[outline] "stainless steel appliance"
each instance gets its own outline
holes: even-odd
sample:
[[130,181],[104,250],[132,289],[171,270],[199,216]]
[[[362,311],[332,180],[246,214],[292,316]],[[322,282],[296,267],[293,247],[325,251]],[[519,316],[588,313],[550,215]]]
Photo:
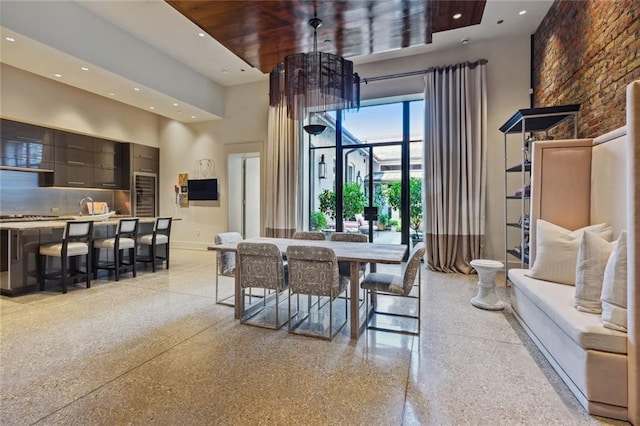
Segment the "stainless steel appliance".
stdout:
[[134,187],[132,191],[132,215],[135,217],[156,217],[158,213],[158,199],[157,195],[158,187],[158,178],[156,174],[151,173],[135,172],[133,178]]

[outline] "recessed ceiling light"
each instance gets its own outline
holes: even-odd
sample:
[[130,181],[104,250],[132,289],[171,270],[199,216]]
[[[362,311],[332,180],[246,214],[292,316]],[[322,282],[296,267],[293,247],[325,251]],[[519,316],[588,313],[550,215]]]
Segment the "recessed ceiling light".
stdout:
[[197,117],[193,115],[192,114],[191,118],[194,119]]
[[223,69],[222,72],[223,74],[227,74],[230,72],[226,69]]
[[205,37],[205,34],[201,32],[200,33],[199,31],[198,36],[203,37]]
[[136,87],[135,86],[133,90],[136,91],[140,91],[140,89]]
[[15,38],[11,37],[5,37],[6,40],[10,42],[15,42]]
[[55,73],[54,76],[58,78],[60,78],[63,76],[61,74],[57,73]]
[[523,15],[526,14],[527,11],[525,10],[523,10],[519,12],[519,15]]
[[152,106],[149,107],[150,110],[154,110],[156,108]]
[[178,103],[173,103],[173,106],[178,106]]
[[325,39],[324,42],[324,44],[332,44],[332,40],[330,39]]
[[81,67],[81,70],[86,71],[90,70],[86,67]]
[[469,43],[470,39],[469,37],[465,37],[467,38],[463,38],[461,41],[462,44],[465,45]]
[[115,96],[115,93],[111,92],[109,92],[108,95],[111,96]]
[[457,13],[453,15],[453,19],[457,19],[456,20],[461,18],[462,16],[462,14],[461,13]]

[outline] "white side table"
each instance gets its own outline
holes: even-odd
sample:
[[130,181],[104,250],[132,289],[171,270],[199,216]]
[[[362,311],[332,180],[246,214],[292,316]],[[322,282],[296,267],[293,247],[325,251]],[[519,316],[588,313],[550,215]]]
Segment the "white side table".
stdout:
[[500,310],[504,309],[504,303],[497,297],[495,290],[495,277],[498,271],[503,269],[504,265],[498,261],[483,259],[475,259],[470,262],[470,264],[477,272],[479,277],[478,286],[478,293],[471,301],[472,305],[478,308],[490,310]]

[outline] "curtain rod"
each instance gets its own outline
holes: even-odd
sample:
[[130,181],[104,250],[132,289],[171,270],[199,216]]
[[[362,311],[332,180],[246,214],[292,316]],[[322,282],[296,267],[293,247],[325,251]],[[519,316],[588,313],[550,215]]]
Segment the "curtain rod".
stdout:
[[407,77],[411,76],[427,74],[427,73],[436,71],[441,72],[449,69],[461,67],[465,66],[473,69],[478,65],[484,65],[489,61],[486,59],[480,59],[474,62],[470,62],[468,61],[456,64],[443,66],[431,67],[427,69],[393,74],[389,75],[372,77],[368,78],[362,78],[366,85],[370,82],[380,81],[390,79]]

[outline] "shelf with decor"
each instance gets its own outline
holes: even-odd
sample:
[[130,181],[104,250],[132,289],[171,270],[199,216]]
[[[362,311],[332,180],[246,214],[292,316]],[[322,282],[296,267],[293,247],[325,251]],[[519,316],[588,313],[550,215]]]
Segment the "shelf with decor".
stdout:
[[[577,138],[577,115],[580,108],[579,104],[523,109],[516,111],[499,129],[504,135],[504,159],[505,175],[504,179],[505,199],[505,225],[504,229],[505,247],[505,279],[511,262],[521,268],[527,268],[529,264],[529,219],[531,204],[530,187],[532,166],[530,153],[532,143],[536,140],[544,140],[549,139],[549,131],[568,120],[572,121],[572,137]],[[517,154],[513,148],[516,143],[520,150]]]

